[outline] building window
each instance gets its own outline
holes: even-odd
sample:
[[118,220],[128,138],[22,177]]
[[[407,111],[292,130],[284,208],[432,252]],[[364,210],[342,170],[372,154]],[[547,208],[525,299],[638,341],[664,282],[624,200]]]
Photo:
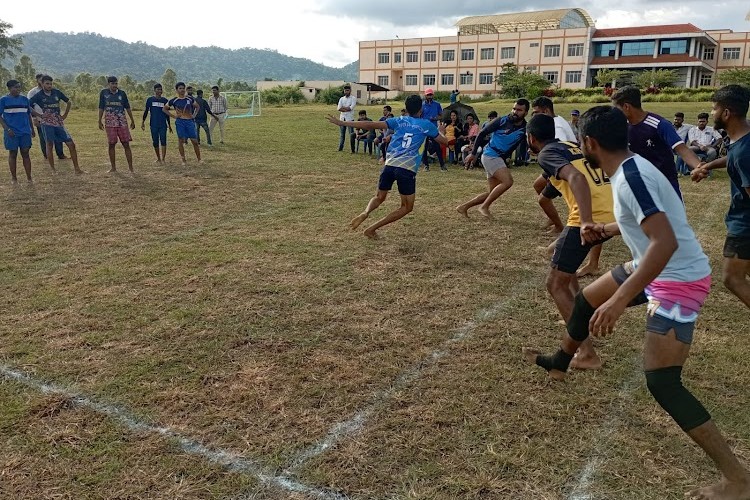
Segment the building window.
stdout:
[[453,86],[454,84],[454,74],[442,74],[441,77],[441,85],[448,86]]
[[419,76],[411,74],[413,75],[406,75],[405,78],[405,85],[410,86],[417,86],[418,84],[418,77]]
[[544,48],[544,57],[559,57],[560,55],[560,45],[545,45]]
[[414,51],[408,51],[410,52],[406,52],[406,62],[409,63],[414,63],[418,62],[418,52]]
[[686,54],[688,49],[688,42],[685,38],[680,40],[665,40],[661,41],[660,48],[660,54]]
[[524,66],[524,71],[530,73],[536,73],[538,69],[538,67],[534,65]]
[[480,49],[480,59],[483,60],[494,60],[495,55],[495,49],[493,48],[484,48]]
[[568,48],[567,55],[570,57],[575,57],[582,56],[583,54],[584,44],[582,43],[577,43],[573,44],[568,44]]
[[443,50],[442,53],[442,61],[447,62],[454,61],[455,59],[455,50]]
[[566,71],[565,78],[565,83],[580,83],[582,80],[582,72],[580,71]]
[[461,49],[461,60],[464,61],[470,60],[474,60],[474,49]]
[[638,41],[634,42],[622,42],[620,56],[649,55],[653,56],[655,47],[655,41]]
[[435,62],[436,60],[436,51],[434,50],[430,50],[428,51],[424,51],[424,62]]
[[596,43],[594,47],[595,57],[614,57],[616,54],[617,43]]
[[394,52],[394,63],[401,63],[402,61],[402,53],[400,52]]
[[390,61],[390,54],[388,53],[378,53],[378,64],[388,64]]
[[736,60],[740,59],[740,52],[741,50],[738,46],[733,48],[723,48],[722,55],[722,59],[727,60]]
[[389,77],[387,76],[378,76],[378,85],[385,87],[387,87],[389,84]]
[[700,77],[700,86],[711,86],[712,84],[712,75],[709,73],[702,73]]
[[428,86],[434,86],[436,82],[436,75],[434,74],[424,74],[423,77],[423,85]]
[[465,73],[460,75],[460,84],[463,85],[472,85],[473,83],[473,74],[469,73]]
[[501,59],[515,59],[516,47],[502,47],[501,50]]
[[537,42],[533,42],[528,45],[532,48],[539,47],[540,44]]
[[479,73],[479,84],[481,85],[485,85],[492,84],[494,81],[493,74],[491,73]]
[[708,47],[703,49],[703,59],[708,60],[713,60],[715,56],[715,48],[713,47]]
[[556,84],[558,81],[558,72],[556,71],[544,71],[542,74],[543,77],[547,79],[550,83],[552,83]]

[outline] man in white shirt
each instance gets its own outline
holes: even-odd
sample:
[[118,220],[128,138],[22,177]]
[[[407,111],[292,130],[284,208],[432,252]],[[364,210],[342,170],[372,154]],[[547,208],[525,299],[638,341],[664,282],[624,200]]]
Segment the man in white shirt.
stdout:
[[209,127],[209,131],[210,135],[214,136],[214,129],[217,124],[219,125],[220,135],[220,143],[224,144],[224,131],[227,109],[228,111],[228,106],[226,98],[220,94],[219,86],[212,86],[212,96],[209,97],[208,104],[212,115],[211,116]]
[[691,128],[688,132],[688,141],[686,141],[690,149],[707,162],[713,161],[718,156],[718,152],[715,146],[721,141],[721,135],[713,129],[713,127],[707,126],[708,120],[708,113],[699,113],[697,126]]
[[[354,121],[354,114],[353,112],[357,104],[356,97],[351,96],[351,86],[347,84],[343,86],[344,95],[339,100],[337,109],[340,113],[339,121]],[[352,127],[340,126],[340,139],[338,151],[343,151],[347,130],[348,129],[350,140],[351,153],[355,153],[355,139],[356,141],[354,130]]]

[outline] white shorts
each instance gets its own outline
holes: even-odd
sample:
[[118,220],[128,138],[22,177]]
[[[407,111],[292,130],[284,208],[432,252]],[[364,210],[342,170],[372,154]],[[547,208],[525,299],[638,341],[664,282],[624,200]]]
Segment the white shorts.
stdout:
[[498,157],[491,157],[483,153],[482,158],[482,164],[486,172],[487,178],[493,177],[496,172],[502,168],[507,168],[507,165],[503,159]]

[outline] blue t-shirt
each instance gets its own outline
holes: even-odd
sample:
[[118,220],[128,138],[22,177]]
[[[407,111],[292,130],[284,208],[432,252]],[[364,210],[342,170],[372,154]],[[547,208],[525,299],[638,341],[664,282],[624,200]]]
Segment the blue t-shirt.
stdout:
[[728,234],[733,236],[750,237],[750,197],[745,188],[750,187],[750,132],[728,146],[727,163],[727,172],[730,178],[731,201],[729,209],[725,219]]
[[193,115],[192,117],[194,102],[194,98],[187,95],[184,98],[174,97],[168,101],[168,106],[176,111],[178,119],[182,119],[193,120]]
[[704,278],[711,273],[708,259],[687,220],[684,204],[667,178],[648,161],[637,154],[623,162],[610,179],[614,198],[614,214],[624,241],[633,255],[633,262],[636,268],[651,242],[641,228],[642,221],[652,215],[661,212],[667,216],[678,243],[677,249],[655,281],[693,282]]
[[31,112],[29,99],[25,96],[21,95],[14,97],[9,94],[4,96],[0,97],[0,114],[3,120],[16,136],[23,135],[31,135],[31,127],[29,119]]
[[144,122],[150,111],[150,121],[149,121],[151,128],[159,129],[166,128],[169,121],[169,116],[163,111],[164,105],[168,103],[168,100],[164,97],[151,96],[147,100],[145,106],[143,117]]
[[519,144],[525,140],[526,128],[526,121],[516,124],[509,115],[495,119],[487,124],[480,132],[475,141],[474,153],[475,155],[479,144],[483,144],[486,137],[490,135],[490,141],[483,150],[483,154],[491,158],[505,158],[509,157]]
[[422,118],[430,121],[436,124],[441,117],[443,112],[440,103],[434,100],[430,103],[424,99],[422,106]]
[[408,116],[389,118],[385,121],[389,128],[395,130],[387,151],[385,165],[395,167],[404,168],[418,173],[426,137],[434,138],[438,136],[439,132],[436,126],[427,119]]
[[678,145],[684,143],[674,128],[673,124],[659,115],[650,112],[640,123],[628,126],[628,137],[631,151],[645,158],[664,174],[681,197],[673,151]]
[[42,110],[41,124],[49,126],[64,126],[60,110],[60,102],[67,102],[70,100],[60,90],[53,88],[48,96],[44,90],[40,91],[30,99],[31,106],[38,105]]

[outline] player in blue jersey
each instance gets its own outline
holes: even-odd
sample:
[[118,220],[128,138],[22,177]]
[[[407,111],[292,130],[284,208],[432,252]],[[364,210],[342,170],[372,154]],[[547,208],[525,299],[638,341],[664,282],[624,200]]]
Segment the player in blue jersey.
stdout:
[[141,128],[145,131],[145,121],[150,112],[150,129],[152,138],[152,142],[157,158],[156,163],[161,165],[165,161],[167,138],[167,130],[172,133],[170,117],[163,112],[164,106],[169,102],[163,95],[163,89],[162,84],[158,83],[154,85],[154,95],[148,98],[146,102],[143,115]]
[[[578,346],[591,335],[602,336],[611,334],[617,321],[628,306],[648,303],[643,352],[643,367],[648,390],[655,400],[680,427],[714,462],[724,476],[721,483],[687,493],[686,498],[706,500],[746,500],[750,498],[750,475],[734,454],[703,405],[682,383],[682,369],[689,356],[696,320],[710,289],[711,271],[708,259],[687,220],[684,204],[670,181],[647,160],[628,149],[628,128],[626,116],[618,109],[610,106],[598,106],[588,110],[580,119],[581,149],[591,168],[602,170],[611,180],[616,223],[582,224],[581,232],[607,237],[620,233],[633,256],[632,261],[616,267],[577,294],[562,345],[555,355],[545,356],[532,349],[523,349],[527,360],[545,369],[552,378],[562,379]],[[564,447],[576,430],[564,425],[559,434],[564,439],[555,445]]]
[[31,162],[29,153],[32,143],[32,139],[35,135],[30,105],[28,98],[20,94],[21,84],[16,80],[9,80],[6,85],[10,94],[0,97],[0,124],[4,131],[4,146],[9,152],[9,167],[13,184],[17,184],[17,156],[20,149],[23,164],[28,182],[32,182],[31,171]]
[[489,142],[483,147],[482,164],[486,173],[488,185],[487,191],[476,196],[465,203],[456,207],[457,211],[468,218],[468,210],[472,207],[479,205],[479,213],[486,218],[493,218],[488,207],[513,185],[513,179],[506,162],[520,143],[525,143],[525,131],[526,123],[525,118],[528,113],[530,105],[529,101],[525,99],[518,99],[514,105],[510,114],[494,120],[481,130],[476,138],[472,152],[464,161],[466,166],[471,166],[476,158],[479,146],[489,138]]
[[401,219],[413,210],[416,190],[416,175],[420,166],[426,139],[431,138],[441,144],[448,144],[444,134],[444,124],[437,127],[428,120],[420,118],[422,110],[422,99],[417,95],[411,95],[406,99],[405,106],[408,116],[389,118],[384,121],[342,121],[330,115],[326,116],[329,122],[340,127],[349,127],[372,130],[379,129],[390,129],[394,132],[386,154],[386,161],[380,175],[378,186],[375,196],[370,200],[365,210],[351,221],[350,228],[355,229],[376,209],[384,202],[395,181],[402,201],[400,207],[365,229],[364,235],[372,239],[378,239],[377,229]]
[[[186,93],[186,87],[184,82],[178,82],[175,86],[178,95],[169,100],[162,110],[170,117],[175,119],[175,125],[178,138],[178,146],[182,164],[184,166],[186,165],[185,150],[185,145],[189,139],[192,144],[199,164],[202,164],[200,146],[197,140],[197,133],[194,118],[197,112],[199,105],[194,99]],[[170,111],[173,108],[175,112],[174,116]]]
[[621,109],[627,118],[629,124],[628,131],[628,138],[631,151],[647,159],[660,171],[666,176],[680,197],[681,195],[674,156],[674,152],[692,169],[696,168],[701,162],[697,155],[687,146],[675,130],[673,124],[664,118],[654,113],[648,112],[642,109],[640,89],[633,86],[626,86],[616,91],[612,96],[612,104]]
[[[71,108],[72,104],[66,95],[58,89],[53,87],[53,78],[45,74],[42,78],[42,90],[32,97],[30,101],[32,108],[32,113],[40,117],[45,139],[47,144],[47,159],[53,173],[57,173],[54,162],[53,148],[56,141],[63,142],[68,146],[75,173],[83,175],[84,171],[79,168],[76,145],[64,126],[64,122]],[[66,103],[66,110],[61,113],[60,108],[60,102]],[[35,110],[41,108],[41,114]]]

